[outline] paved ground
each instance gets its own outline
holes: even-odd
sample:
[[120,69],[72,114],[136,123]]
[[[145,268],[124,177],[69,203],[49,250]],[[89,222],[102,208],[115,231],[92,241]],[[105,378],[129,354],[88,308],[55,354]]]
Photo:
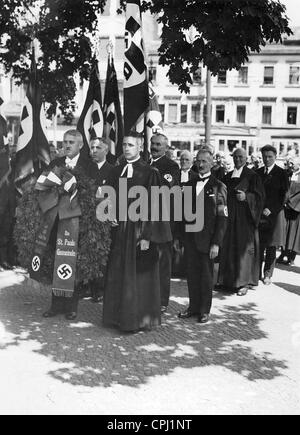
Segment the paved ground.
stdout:
[[215,293],[211,323],[204,325],[196,324],[194,320],[179,321],[176,313],[187,303],[186,282],[173,281],[171,306],[168,314],[164,316],[163,326],[149,333],[123,334],[102,327],[101,305],[95,305],[88,301],[81,301],[80,314],[76,322],[68,323],[62,317],[46,320],[40,316],[49,303],[49,291],[16,272],[0,272],[0,414],[86,414],[141,415],[262,414],[300,414],[300,258],[296,267],[282,267],[276,270],[274,284],[268,287],[261,285],[244,297]]

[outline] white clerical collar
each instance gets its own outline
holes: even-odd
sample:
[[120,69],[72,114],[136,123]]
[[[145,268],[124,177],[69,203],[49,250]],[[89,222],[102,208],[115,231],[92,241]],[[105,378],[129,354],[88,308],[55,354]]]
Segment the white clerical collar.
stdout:
[[233,173],[231,178],[240,178],[243,171],[245,165],[243,166],[240,168],[239,169],[235,168],[234,167]]
[[137,162],[139,159],[140,161],[140,156],[136,158],[136,159],[128,161],[129,160],[125,160],[127,161],[127,164],[131,164]]
[[267,168],[267,174],[271,174],[270,173],[273,169],[276,163],[275,162],[272,166],[268,167],[265,166],[265,172],[266,170]]
[[211,175],[211,171],[208,172],[208,173],[201,175],[200,173],[199,175],[200,181],[202,179],[206,179],[210,177]]
[[106,160],[105,160],[101,162],[97,162],[98,169],[100,170],[102,167],[106,162]]
[[74,169],[76,166],[78,162],[80,155],[79,153],[78,155],[71,159],[68,157],[66,157],[65,162],[66,166],[72,169]]
[[133,163],[134,163],[140,160],[140,157],[137,157],[139,158],[129,161],[127,159],[127,163],[123,169],[122,173],[121,174],[121,178],[126,172],[126,178],[132,178],[133,176]]

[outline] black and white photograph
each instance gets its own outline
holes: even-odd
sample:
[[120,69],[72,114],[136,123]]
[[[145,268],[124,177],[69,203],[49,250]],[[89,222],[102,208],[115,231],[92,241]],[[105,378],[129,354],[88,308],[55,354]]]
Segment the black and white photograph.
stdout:
[[199,415],[300,415],[300,23],[299,0],[1,0],[0,7],[0,415],[99,415],[98,429],[108,432],[189,432],[200,428]]

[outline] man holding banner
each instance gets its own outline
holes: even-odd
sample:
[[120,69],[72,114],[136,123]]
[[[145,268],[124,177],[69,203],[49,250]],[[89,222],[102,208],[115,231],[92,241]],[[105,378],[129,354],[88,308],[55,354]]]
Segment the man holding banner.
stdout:
[[[68,320],[73,320],[77,317],[77,313],[79,298],[79,290],[76,286],[73,288],[75,284],[75,273],[69,275],[69,272],[75,269],[77,257],[76,251],[78,247],[79,218],[81,214],[79,204],[72,202],[72,197],[74,200],[75,193],[71,195],[68,208],[72,215],[69,219],[64,219],[60,221],[65,228],[61,228],[54,224],[54,229],[50,237],[51,244],[51,237],[56,236],[57,231],[61,233],[61,237],[57,234],[57,240],[56,259],[54,269],[54,276],[52,296],[51,308],[42,315],[47,318],[53,317],[61,313],[65,314]],[[51,162],[49,169],[60,168],[66,168],[71,170],[78,170],[88,177],[97,180],[98,173],[98,169],[95,163],[79,153],[83,146],[83,139],[81,133],[76,130],[69,130],[64,135],[64,151],[66,157],[58,158]],[[35,252],[32,260],[33,276],[35,271],[34,268],[38,268],[40,260],[39,252]],[[42,245],[44,236],[47,231],[46,227],[41,236],[40,246]],[[38,183],[42,184],[43,180],[38,179]],[[59,210],[60,215],[63,212]],[[71,186],[72,180],[69,181]],[[58,258],[58,251],[60,253]]]

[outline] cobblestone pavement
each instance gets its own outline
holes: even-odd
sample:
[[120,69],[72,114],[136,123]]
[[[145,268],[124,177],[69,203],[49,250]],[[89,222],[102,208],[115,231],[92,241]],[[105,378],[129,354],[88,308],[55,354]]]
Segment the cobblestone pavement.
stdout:
[[76,321],[69,323],[62,317],[43,319],[41,314],[48,306],[50,298],[49,290],[28,279],[20,272],[0,272],[0,414],[65,414],[140,415],[263,414],[300,414],[300,260],[295,267],[282,266],[275,272],[274,283],[268,287],[261,285],[243,297],[214,293],[213,309],[210,323],[201,326],[191,319],[183,321],[177,318],[177,313],[188,302],[186,282],[173,280],[171,305],[161,327],[147,333],[121,334],[118,331],[102,328],[102,306],[84,300],[80,302],[79,315]]

